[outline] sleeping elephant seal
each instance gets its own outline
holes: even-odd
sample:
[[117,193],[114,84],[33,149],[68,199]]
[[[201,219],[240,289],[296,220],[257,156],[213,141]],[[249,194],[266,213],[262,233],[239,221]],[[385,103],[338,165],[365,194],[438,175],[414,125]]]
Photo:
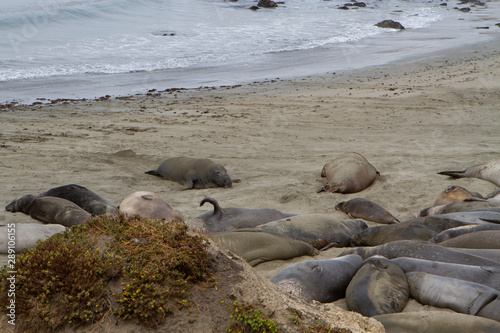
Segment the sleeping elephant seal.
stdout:
[[392,225],[378,225],[366,229],[353,236],[352,246],[374,246],[384,244],[392,241],[407,240],[418,240],[427,241],[444,230],[455,227],[469,225],[468,223],[434,216],[417,218]]
[[409,312],[389,314],[374,316],[373,318],[381,322],[385,329],[386,333],[456,333],[460,332],[475,333],[496,333],[500,332],[500,323],[491,319],[452,312],[434,311],[422,311],[420,312]]
[[264,261],[283,259],[283,260],[305,255],[315,255],[319,252],[309,244],[303,242],[253,229],[242,229],[229,232],[212,234],[210,237],[227,249],[237,254],[247,261],[252,267]]
[[316,248],[320,250],[325,250],[331,247],[349,247],[353,236],[368,227],[365,221],[361,220],[339,220],[338,217],[325,214],[302,214],[271,222],[257,226],[257,229],[303,241],[310,243]]
[[385,224],[390,224],[399,223],[400,221],[396,218],[389,212],[380,205],[370,200],[363,198],[355,198],[345,202],[341,202],[336,205],[335,209],[343,212],[347,214],[353,218],[360,218],[369,221]]
[[323,168],[321,172],[321,177],[327,177],[327,184],[326,184],[316,192],[327,192],[352,193],[359,192],[370,186],[379,174],[375,167],[368,162],[364,156],[354,152],[349,152],[341,155],[335,159],[327,163]]
[[478,231],[471,233],[464,234],[448,240],[443,241],[438,245],[449,247],[458,248],[481,249],[500,249],[500,230],[485,230],[481,231]]
[[412,272],[406,273],[410,289],[410,296],[422,304],[434,306],[442,308],[449,308],[457,312],[466,314],[475,315],[495,320],[500,322],[500,292],[487,286],[477,283],[449,277],[440,276],[422,272]]
[[488,200],[476,198],[468,198],[461,201],[459,201],[445,205],[436,206],[425,208],[418,212],[415,216],[420,217],[444,214],[456,212],[463,212],[471,210],[478,210],[486,208],[491,208],[500,207],[500,200],[496,199],[488,199]]
[[173,157],[165,160],[156,170],[151,170],[144,173],[150,174],[164,178],[184,185],[183,190],[198,188],[205,188],[222,187],[227,188],[232,187],[232,182],[225,168],[220,164],[214,162],[207,158]]
[[475,192],[470,192],[465,188],[461,186],[452,185],[447,187],[438,196],[434,203],[434,206],[446,205],[454,202],[461,201],[468,198],[476,197],[481,199],[483,198],[479,193]]
[[400,257],[389,260],[398,265],[405,273],[414,272],[423,272],[436,275],[450,277],[482,284],[497,290],[500,291],[500,267],[467,265],[451,263],[406,257]]
[[479,164],[468,167],[464,170],[458,171],[444,171],[438,172],[438,174],[445,175],[456,178],[476,178],[488,181],[500,187],[500,160],[492,161]]
[[37,197],[33,195],[26,195],[15,201],[15,203],[10,208],[12,213],[18,212],[22,212],[41,222],[53,224],[60,224],[67,227],[75,225],[83,224],[91,218],[91,214],[72,202],[62,198],[46,196],[44,197]]
[[[92,191],[82,186],[74,184],[70,184],[50,189],[50,190],[33,196],[38,197],[46,197],[46,196],[63,198],[72,202],[93,215],[98,215],[109,214],[113,215],[118,214],[118,209],[116,204]],[[10,211],[14,204],[15,206],[15,200],[7,206],[5,210]]]
[[64,226],[57,224],[53,224],[47,225],[35,223],[20,223],[16,224],[0,225],[0,253],[7,254],[9,246],[9,235],[15,235],[15,241],[10,243],[15,243],[15,249],[16,253],[20,253],[24,248],[29,249],[34,247],[38,241],[47,239],[55,234],[67,230]]
[[363,261],[361,257],[355,254],[347,256],[324,260],[316,260],[304,261],[288,266],[269,280],[282,288],[286,291],[299,297],[309,302],[315,300],[322,303],[329,303],[344,297],[346,288]]
[[[246,228],[253,228],[261,224],[293,216],[297,215],[295,214],[284,213],[274,209],[268,208],[237,208],[233,207],[227,208],[221,208],[217,201],[214,198],[208,197],[200,201],[200,206],[202,206],[206,203],[211,203],[214,207],[213,212],[208,212],[198,216],[193,221],[187,222],[193,225],[193,228],[202,230],[202,231],[210,233],[223,232]],[[201,227],[197,225],[201,223]]]
[[432,238],[427,241],[438,244],[444,241],[455,238],[455,237],[469,233],[473,233],[478,231],[491,230],[500,230],[500,224],[495,224],[490,223],[486,224],[474,225],[469,225],[458,227],[448,229],[443,231],[436,235]]
[[380,256],[374,256],[365,260],[352,279],[346,290],[346,300],[348,309],[369,317],[382,314],[401,312],[407,304],[409,296],[409,288],[406,276],[402,269],[397,265],[391,262],[387,258]]
[[340,253],[340,256],[350,254],[357,254],[361,256],[365,259],[374,255],[381,255],[389,259],[400,257],[408,257],[446,262],[482,266],[492,266],[499,267],[500,263],[492,259],[475,254],[470,253],[465,249],[448,248],[439,245],[421,241],[402,240],[391,242],[381,245],[370,247],[359,247],[347,249]]
[[147,191],[137,191],[124,198],[119,207],[119,211],[125,215],[125,216],[132,217],[137,215],[142,217],[154,219],[163,219],[174,222],[182,222],[183,220],[180,214],[171,207],[168,203],[163,200],[155,193]]

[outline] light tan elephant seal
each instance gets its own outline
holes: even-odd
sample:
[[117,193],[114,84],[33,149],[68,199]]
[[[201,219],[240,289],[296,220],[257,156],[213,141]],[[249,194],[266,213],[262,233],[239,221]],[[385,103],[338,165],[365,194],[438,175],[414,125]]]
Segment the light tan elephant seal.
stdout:
[[154,219],[163,219],[176,222],[182,222],[183,220],[180,214],[176,211],[166,202],[155,193],[147,191],[138,191],[129,195],[120,203],[119,210],[122,213],[127,216],[132,217],[137,215],[142,217]]
[[474,197],[482,199],[484,197],[478,193],[472,192],[461,186],[454,185],[450,185],[444,190],[439,194],[434,203],[434,206],[444,205],[464,200],[465,199]]
[[327,178],[327,184],[326,184],[316,192],[327,192],[352,193],[359,192],[370,186],[379,174],[375,167],[368,162],[361,154],[353,152],[349,152],[341,155],[335,159],[327,163],[323,168],[320,175]]
[[479,164],[472,166],[460,171],[444,171],[438,172],[438,174],[445,175],[456,178],[476,178],[488,181],[500,186],[500,160],[496,160]]

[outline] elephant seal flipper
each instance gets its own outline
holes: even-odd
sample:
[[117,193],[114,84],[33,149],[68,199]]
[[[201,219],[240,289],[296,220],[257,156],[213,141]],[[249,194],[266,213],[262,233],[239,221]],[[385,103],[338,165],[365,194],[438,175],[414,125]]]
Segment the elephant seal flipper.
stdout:
[[456,178],[476,178],[488,181],[500,186],[500,160],[495,160],[497,161],[492,161],[474,165],[463,170],[451,171],[443,171],[437,173],[441,175],[445,175]]
[[468,310],[470,315],[477,315],[480,311],[485,305],[490,303],[494,300],[499,297],[499,295],[497,291],[488,291],[479,295],[470,305]]

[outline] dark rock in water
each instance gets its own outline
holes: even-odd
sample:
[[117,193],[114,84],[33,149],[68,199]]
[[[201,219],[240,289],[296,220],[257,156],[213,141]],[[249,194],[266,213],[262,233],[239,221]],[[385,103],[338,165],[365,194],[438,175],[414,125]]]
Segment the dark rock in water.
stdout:
[[465,8],[459,8],[458,10],[462,12],[469,12],[472,10],[468,7],[463,7]]
[[259,1],[257,5],[258,7],[273,8],[278,7],[278,6],[274,1],[270,0],[259,0]]
[[476,27],[476,29],[488,29],[490,28],[486,26],[484,27]]
[[343,7],[338,7],[338,9],[342,10],[346,10],[350,9],[346,6],[341,6]]
[[499,27],[500,27],[500,23],[496,23],[495,25]]
[[252,10],[256,10],[261,9],[257,6],[252,6],[248,8]]
[[447,6],[447,3],[441,3],[440,6]]
[[457,4],[461,5],[469,3],[472,5],[481,6],[485,6],[485,3],[479,0],[463,0],[459,3]]
[[385,28],[400,29],[405,29],[400,23],[392,20],[384,20],[374,25],[381,28]]
[[366,7],[366,3],[362,2],[355,2],[354,1],[353,6],[360,7]]

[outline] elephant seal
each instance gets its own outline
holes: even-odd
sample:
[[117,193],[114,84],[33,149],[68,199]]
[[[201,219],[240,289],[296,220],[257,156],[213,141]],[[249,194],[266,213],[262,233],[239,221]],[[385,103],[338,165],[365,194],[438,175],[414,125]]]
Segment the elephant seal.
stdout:
[[434,203],[434,206],[446,205],[454,202],[461,201],[468,198],[476,197],[482,199],[484,198],[477,192],[470,192],[465,188],[461,186],[454,185],[450,185],[444,190],[439,194]]
[[10,208],[12,213],[18,212],[22,212],[41,222],[53,224],[60,224],[67,227],[75,225],[83,224],[91,218],[91,214],[72,202],[62,198],[46,196],[42,197],[38,197],[33,195],[26,195],[15,201],[15,203]]
[[266,261],[282,259],[288,259],[305,255],[315,255],[319,252],[309,244],[304,242],[268,233],[254,229],[242,229],[229,232],[212,234],[210,237],[227,249],[237,254],[247,261],[252,267],[262,262]]
[[310,243],[316,248],[320,250],[325,250],[331,247],[346,247],[350,245],[353,236],[368,227],[365,221],[361,220],[339,220],[337,217],[324,214],[304,214],[270,222],[257,226],[257,229],[292,238],[292,239],[301,240]]
[[500,160],[496,160],[475,165],[465,168],[467,169],[456,171],[442,171],[437,173],[441,175],[446,175],[455,178],[476,178],[488,181],[500,187]]
[[425,305],[429,305],[444,308],[449,308],[457,312],[462,313],[479,316],[495,320],[500,322],[500,292],[487,286],[477,283],[449,277],[440,276],[422,272],[411,272],[406,273],[410,289],[410,294],[412,298]]
[[[53,224],[47,225],[35,223],[21,223],[17,224],[11,223],[13,224],[0,225],[0,254],[7,254],[10,246],[14,245],[15,252],[19,254],[24,248],[29,249],[34,247],[38,241],[47,239],[53,235],[67,230],[64,226],[57,224]],[[12,235],[14,235],[14,240],[8,238],[10,235],[12,239]]]
[[370,247],[358,247],[344,250],[339,256],[350,254],[359,254],[365,259],[374,255],[381,255],[389,259],[400,257],[410,257],[422,259],[454,263],[465,264],[480,266],[492,266],[499,267],[500,263],[492,259],[477,254],[473,254],[465,249],[448,248],[439,245],[421,241],[401,240],[403,241],[394,241],[381,245]]
[[182,222],[183,220],[180,214],[176,211],[166,202],[155,193],[147,191],[137,191],[124,198],[120,204],[119,211],[125,215],[125,216],[132,217],[137,215],[142,217],[154,219],[163,219],[174,222]]
[[[295,214],[284,213],[274,209],[268,208],[237,208],[233,207],[227,208],[221,208],[218,202],[214,198],[208,197],[200,201],[200,207],[207,203],[211,203],[214,207],[213,212],[208,212],[200,215],[195,218],[196,222],[190,222],[195,229],[200,229],[205,232],[211,233],[231,231],[233,230],[245,228],[253,228],[261,224],[280,219],[295,216]],[[195,226],[195,224],[201,224],[201,226]]]
[[500,212],[485,210],[472,210],[470,211],[458,212],[442,214],[428,216],[428,218],[438,218],[449,219],[471,224],[500,224]]
[[479,266],[450,263],[406,257],[400,257],[389,260],[399,266],[405,273],[412,272],[423,272],[436,275],[456,278],[459,279],[479,283],[500,291],[500,267],[488,266]]
[[500,199],[500,189],[498,189],[494,191],[485,196],[485,199]]
[[326,184],[316,192],[326,192],[353,193],[362,191],[373,183],[379,173],[374,166],[369,163],[361,154],[353,152],[349,152],[341,155],[326,164],[321,171],[321,177],[327,177],[327,184]]
[[389,212],[380,205],[370,200],[363,198],[355,198],[345,202],[341,202],[336,205],[335,209],[343,212],[347,214],[353,218],[360,218],[369,221],[385,224],[392,224],[401,222],[396,218]]
[[381,322],[385,329],[386,333],[448,333],[463,332],[486,333],[495,333],[500,332],[500,323],[491,319],[452,312],[434,311],[423,311],[421,312],[409,312],[389,314],[374,316],[373,318]]
[[444,241],[455,238],[455,237],[469,233],[473,233],[478,231],[491,230],[500,230],[500,224],[495,224],[490,223],[486,224],[474,225],[469,225],[458,227],[448,229],[443,231],[436,235],[432,238],[427,241],[438,244]]
[[461,235],[451,239],[443,241],[439,245],[448,247],[459,248],[484,249],[500,249],[500,230],[484,230],[482,231],[477,231],[473,233],[469,233]]
[[198,188],[205,188],[222,187],[227,188],[232,187],[232,181],[228,174],[226,169],[222,165],[207,158],[173,157],[165,160],[156,170],[151,170],[144,173],[150,174],[164,178],[184,185],[183,190]]
[[352,245],[357,246],[374,246],[379,245],[393,241],[406,240],[418,240],[427,241],[444,230],[455,227],[469,225],[468,223],[434,216],[417,218],[408,221],[404,221],[398,224],[373,226],[360,232],[352,237],[353,240]]
[[406,276],[402,269],[397,265],[391,262],[387,258],[380,256],[374,256],[365,260],[352,279],[346,290],[346,300],[348,309],[369,317],[382,314],[401,312],[406,305],[409,297],[409,287]]
[[[46,196],[62,198],[72,202],[93,215],[98,215],[109,214],[113,215],[118,214],[118,208],[113,202],[82,186],[74,184],[70,184],[50,189],[47,191],[33,196],[36,197],[46,197]],[[16,201],[15,200],[6,206],[6,210],[10,212]]]
[[421,217],[434,215],[451,213],[456,212],[462,212],[472,210],[478,210],[486,208],[493,208],[500,207],[500,200],[494,199],[488,199],[488,200],[476,198],[468,198],[461,201],[459,201],[445,205],[437,206],[430,207],[423,209],[416,214],[415,217]]
[[284,290],[301,298],[309,302],[314,300],[323,303],[329,303],[344,297],[347,286],[358,269],[363,264],[363,259],[356,254],[347,256],[324,260],[312,260],[299,262],[289,266],[279,272],[269,280]]

